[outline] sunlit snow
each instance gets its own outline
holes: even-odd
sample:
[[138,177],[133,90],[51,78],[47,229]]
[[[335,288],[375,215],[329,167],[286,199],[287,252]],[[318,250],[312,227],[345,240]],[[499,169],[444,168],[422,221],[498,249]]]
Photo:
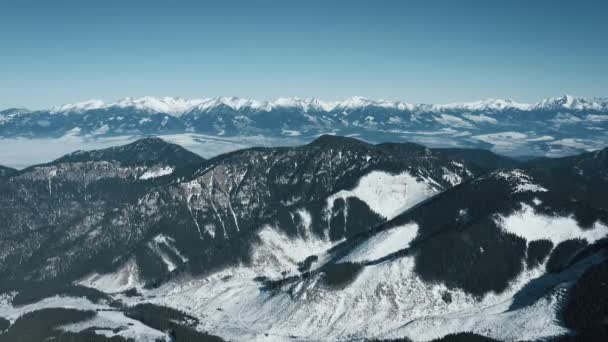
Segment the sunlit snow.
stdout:
[[327,200],[328,210],[331,212],[336,199],[341,198],[346,199],[351,197],[355,197],[366,203],[373,211],[386,218],[391,219],[407,209],[439,192],[435,187],[431,186],[429,182],[420,181],[406,172],[394,175],[383,171],[372,171],[360,179],[358,184],[353,190],[343,190],[331,196]]

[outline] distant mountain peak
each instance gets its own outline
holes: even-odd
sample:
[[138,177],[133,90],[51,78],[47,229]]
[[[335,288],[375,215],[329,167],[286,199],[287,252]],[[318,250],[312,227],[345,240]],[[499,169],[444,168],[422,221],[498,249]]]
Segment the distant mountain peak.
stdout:
[[0,178],[9,176],[18,172],[17,170],[9,167],[7,167],[0,165]]
[[178,97],[162,97],[160,98],[148,96],[140,98],[125,98],[115,103],[109,104],[108,107],[133,108],[154,113],[164,113],[178,116],[189,110],[194,106],[202,102],[202,100],[194,99],[189,100]]
[[539,102],[535,107],[537,109],[548,109],[557,110],[561,109],[572,110],[598,110],[596,111],[608,110],[608,98],[593,98],[577,97],[567,94],[560,97],[546,98]]
[[440,110],[444,110],[449,109],[454,110],[461,109],[459,110],[480,111],[484,111],[489,110],[496,111],[508,109],[529,110],[534,106],[530,104],[517,102],[510,99],[500,99],[490,98],[488,99],[471,102],[455,103],[440,105],[434,105],[435,109]]
[[7,108],[9,109],[2,110],[0,111],[0,115],[9,115],[16,114],[27,113],[31,111],[25,108]]
[[361,140],[355,138],[335,135],[333,134],[322,134],[308,145],[316,146],[314,145],[320,146],[335,145],[333,146],[348,145],[369,145],[369,144]]
[[103,101],[99,100],[93,100],[89,100],[71,104],[66,104],[59,106],[52,107],[50,111],[51,113],[74,112],[82,112],[101,108],[105,105]]
[[99,150],[85,151],[80,150],[67,155],[56,160],[52,163],[78,162],[97,161],[108,161],[112,160],[127,163],[157,163],[166,164],[174,166],[181,166],[203,162],[205,159],[194,153],[189,151],[178,145],[170,143],[158,137],[151,136],[140,139],[128,144]]

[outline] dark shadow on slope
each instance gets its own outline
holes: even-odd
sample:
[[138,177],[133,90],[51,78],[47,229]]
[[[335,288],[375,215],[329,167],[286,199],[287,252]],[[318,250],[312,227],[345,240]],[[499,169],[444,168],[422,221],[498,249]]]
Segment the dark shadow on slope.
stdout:
[[556,273],[546,273],[537,278],[533,279],[513,296],[513,301],[509,308],[510,311],[523,308],[532,304],[546,294],[549,290],[562,283],[572,281],[577,279],[589,268],[603,261],[606,257],[601,253],[599,254],[594,254],[583,259]]

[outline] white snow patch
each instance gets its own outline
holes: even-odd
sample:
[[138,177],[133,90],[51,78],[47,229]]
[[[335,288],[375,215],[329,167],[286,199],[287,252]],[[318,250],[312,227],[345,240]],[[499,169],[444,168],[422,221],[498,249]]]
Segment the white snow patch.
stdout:
[[559,310],[562,295],[559,288],[546,297],[541,298],[531,305],[520,309],[510,311],[507,306],[512,304],[512,300],[490,307],[484,308],[475,312],[462,313],[451,315],[445,315],[422,317],[385,337],[408,337],[415,341],[428,341],[437,339],[449,334],[464,332],[471,332],[501,340],[510,341],[529,341],[543,339],[547,337],[565,334],[570,331],[560,325],[555,313]]
[[513,193],[530,192],[545,192],[549,190],[537,184],[534,184],[531,176],[527,175],[524,171],[517,169],[513,170],[507,171],[500,171],[494,174],[498,177],[508,181],[513,188]]
[[501,215],[497,215],[496,222],[506,231],[512,233],[529,241],[540,240],[551,240],[555,246],[564,241],[572,239],[583,239],[590,243],[592,243],[604,237],[608,234],[608,227],[598,222],[597,221],[591,229],[581,229],[573,217],[546,216],[541,214],[536,213],[532,207],[522,202],[522,209],[506,217]]
[[169,166],[166,166],[161,168],[147,171],[138,178],[141,180],[146,180],[155,178],[172,174],[174,170],[173,169],[173,168]]
[[300,217],[302,221],[302,231],[299,233],[301,234],[303,238],[308,239],[313,237],[312,230],[312,218],[310,214],[307,210],[303,209],[299,209],[295,211]]
[[482,114],[478,115],[468,114],[463,114],[463,118],[464,117],[469,120],[478,123],[484,123],[497,124],[498,122],[497,120],[491,117]]
[[298,274],[297,263],[304,261],[308,256],[322,254],[335,244],[328,240],[314,236],[309,232],[303,236],[297,237],[290,237],[270,226],[264,226],[258,234],[260,242],[254,245],[252,256],[252,267],[258,272],[272,278],[278,278],[282,277],[281,273],[285,271],[291,274]]
[[0,316],[9,320],[13,323],[16,319],[25,314],[31,312],[49,308],[60,308],[84,310],[90,310],[94,311],[97,309],[110,309],[111,307],[105,304],[97,304],[93,303],[86,298],[81,297],[55,296],[46,298],[35,303],[14,307],[10,302],[11,298],[4,295],[0,298]]
[[104,102],[100,100],[90,100],[71,104],[67,104],[60,106],[56,106],[51,108],[50,113],[53,114],[62,112],[82,112],[101,108],[104,106]]
[[594,144],[593,144],[588,141],[583,139],[565,138],[567,139],[562,139],[551,142],[551,145],[555,145],[573,148],[577,149],[592,150],[595,148]]
[[587,115],[586,118],[586,120],[591,122],[600,123],[606,121],[608,121],[608,115]]
[[[108,337],[119,336],[137,341],[171,341],[171,338],[165,333],[149,327],[138,321],[125,316],[122,312],[114,311],[98,311],[94,317],[85,321],[62,326],[59,328],[65,331],[78,332],[91,328],[95,328],[94,333]],[[115,333],[115,329],[121,329]]]
[[302,135],[301,134],[301,132],[296,130],[289,130],[283,129],[281,134],[284,135],[289,136],[293,136],[293,137]]
[[420,182],[414,177],[407,172],[405,172],[395,175],[382,171],[372,171],[360,179],[356,187],[351,190],[343,190],[327,198],[327,209],[331,214],[335,200],[341,198],[345,200],[351,197],[355,197],[366,203],[372,211],[388,219],[392,218],[413,206],[437,193],[437,189],[426,182]]
[[356,248],[349,252],[341,261],[359,262],[373,261],[403,249],[408,248],[410,243],[417,236],[418,230],[418,224],[412,223],[391,228],[380,232],[376,234],[363,243],[359,244]]
[[115,272],[106,274],[99,274],[95,273],[85,278],[79,282],[80,285],[96,289],[106,293],[116,293],[125,291],[134,288],[140,288],[144,285],[140,280],[138,267],[134,259],[131,259]]
[[439,116],[435,117],[435,121],[436,121],[444,125],[455,127],[472,128],[474,128],[474,126],[468,122],[458,117],[446,114],[440,114]]
[[442,167],[444,174],[443,172],[442,178],[453,186],[460,184],[462,181],[462,177],[459,175],[455,173],[444,167]]
[[526,139],[526,142],[534,142],[551,141],[555,139],[555,138],[551,136],[547,135],[543,135],[543,136],[536,137],[534,138],[530,138]]
[[109,125],[105,124],[96,129],[97,130],[92,131],[92,135],[104,135],[108,133],[110,129]]
[[529,136],[523,133],[517,132],[501,132],[499,133],[494,133],[472,136],[472,138],[478,140],[495,145],[501,147],[507,147],[512,145],[527,138]]
[[154,242],[157,244],[163,244],[178,256],[183,262],[187,262],[188,258],[183,255],[174,245],[175,241],[172,237],[167,236],[163,234],[158,235],[154,237]]
[[177,268],[177,266],[164,251],[161,250],[158,245],[151,242],[149,243],[148,244],[149,248],[159,256],[164,264],[165,264],[169,272],[171,272]]

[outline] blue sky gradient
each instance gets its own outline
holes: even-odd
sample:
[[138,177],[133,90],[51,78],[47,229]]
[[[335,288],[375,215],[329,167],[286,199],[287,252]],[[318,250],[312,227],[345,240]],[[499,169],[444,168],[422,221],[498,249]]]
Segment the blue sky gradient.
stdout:
[[568,93],[581,96],[608,96],[608,25],[606,20],[608,1],[432,1],[174,1],[51,1],[8,0],[0,2],[0,108],[15,107],[39,108],[93,98],[112,100],[128,96],[177,96],[186,97],[235,96],[269,99],[285,96],[316,97],[328,100],[341,99],[355,95],[418,102],[438,103],[496,97],[532,102],[544,97]]

